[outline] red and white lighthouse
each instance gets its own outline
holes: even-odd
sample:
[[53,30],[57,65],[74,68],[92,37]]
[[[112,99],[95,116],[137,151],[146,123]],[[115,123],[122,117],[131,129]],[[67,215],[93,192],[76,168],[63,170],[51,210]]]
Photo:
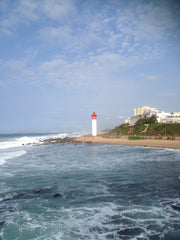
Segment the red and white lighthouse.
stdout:
[[92,118],[92,135],[93,137],[97,135],[97,116],[94,111],[92,115],[91,114]]

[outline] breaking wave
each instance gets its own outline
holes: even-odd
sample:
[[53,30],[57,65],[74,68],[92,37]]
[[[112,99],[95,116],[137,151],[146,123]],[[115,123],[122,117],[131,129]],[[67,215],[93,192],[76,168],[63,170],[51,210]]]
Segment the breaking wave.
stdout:
[[6,138],[6,140],[0,137],[0,149],[6,149],[19,147],[27,145],[41,143],[41,141],[50,138],[61,138],[70,137],[74,137],[82,135],[83,134],[78,133],[64,132],[65,133],[50,134],[38,135],[34,136],[28,135],[30,136],[25,136],[13,137],[13,134],[10,138]]
[[24,150],[20,150],[18,151],[8,152],[0,153],[0,165],[2,165],[9,159],[16,158],[14,157],[19,157],[26,154],[26,151]]

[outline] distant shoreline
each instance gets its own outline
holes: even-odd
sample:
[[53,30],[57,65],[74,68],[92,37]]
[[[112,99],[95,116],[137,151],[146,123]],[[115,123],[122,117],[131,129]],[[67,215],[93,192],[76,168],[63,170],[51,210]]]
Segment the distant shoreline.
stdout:
[[115,138],[113,137],[107,137],[109,136],[104,137],[103,135],[99,135],[95,137],[92,137],[91,134],[90,134],[79,137],[73,138],[73,142],[86,143],[96,143],[103,144],[120,145],[139,146],[150,147],[163,148],[167,148],[180,149],[180,141],[178,140],[173,140],[155,139],[148,139],[134,140],[130,140],[126,137]]

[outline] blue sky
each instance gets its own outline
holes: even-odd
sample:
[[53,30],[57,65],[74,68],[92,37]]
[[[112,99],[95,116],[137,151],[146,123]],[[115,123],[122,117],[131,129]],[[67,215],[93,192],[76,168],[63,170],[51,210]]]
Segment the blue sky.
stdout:
[[116,126],[123,122],[128,116],[133,115],[133,108],[148,105],[169,112],[180,111],[180,1],[170,0],[143,0],[50,0],[0,0],[0,132],[48,132],[66,130],[80,130],[89,131],[91,127],[91,115],[94,110],[98,115],[98,126],[100,130]]

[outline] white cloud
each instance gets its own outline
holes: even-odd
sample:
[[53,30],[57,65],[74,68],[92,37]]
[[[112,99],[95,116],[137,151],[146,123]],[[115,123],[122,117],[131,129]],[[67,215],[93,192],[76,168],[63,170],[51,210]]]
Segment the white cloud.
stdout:
[[43,22],[45,18],[53,20],[67,20],[71,15],[71,18],[74,12],[75,12],[74,1],[70,0],[50,0],[52,1],[46,0],[37,0],[26,1],[16,0],[14,1],[7,1],[3,3],[0,4],[0,8],[3,14],[1,15],[0,28],[3,33],[9,35],[15,32],[15,31],[19,26],[23,26],[27,24],[29,24],[39,20],[43,23]]
[[89,58],[78,60],[69,60],[65,57],[61,56],[57,56],[53,60],[45,61],[30,67],[25,58],[21,61],[14,60],[3,62],[1,62],[0,67],[8,76],[8,78],[14,81],[22,81],[30,84],[43,85],[49,84],[59,86],[63,86],[69,88],[85,88],[92,87],[94,82],[98,86],[111,84],[113,82],[120,81],[120,72],[128,67],[135,65],[138,61],[138,59],[133,57],[129,58],[126,58],[118,54],[107,53],[103,53],[96,56],[92,56]]
[[4,84],[10,84],[13,82],[29,82],[33,81],[35,73],[31,70],[33,69],[28,68],[26,61],[22,60],[23,61],[18,60],[14,60],[4,61],[0,60],[0,61],[1,79],[5,79],[6,80],[3,80]]
[[[13,4],[10,0],[5,4],[0,4],[3,13],[1,17],[0,26],[1,31],[7,35],[14,33],[18,34],[18,27],[25,27],[32,25],[31,39],[37,39],[37,35],[39,36],[38,40],[47,43],[47,47],[51,42],[51,46],[56,45],[62,51],[67,53],[72,52],[80,54],[87,54],[87,52],[106,52],[119,53],[124,56],[140,56],[144,59],[155,58],[159,57],[165,50],[167,46],[166,40],[173,34],[174,37],[175,22],[169,9],[162,4],[155,4],[153,1],[146,4],[133,1],[124,6],[123,2],[119,1],[110,1],[109,6],[105,3],[101,4],[101,9],[98,8],[98,2],[87,2],[79,3],[78,1],[70,0],[65,1],[63,0],[38,0],[26,1],[16,0]],[[35,25],[36,21],[39,24]]]
[[9,35],[10,35],[15,32],[18,26],[23,25],[29,24],[30,22],[37,21],[39,18],[38,10],[39,8],[38,3],[40,2],[36,1],[25,1],[17,0],[12,3],[11,1],[7,1],[3,4],[0,5],[0,7],[2,10],[2,12],[0,24],[0,29],[4,34]]
[[42,4],[42,10],[46,16],[53,20],[61,20],[66,18],[67,21],[67,17],[69,18],[71,16],[76,12],[74,4],[76,2],[72,0],[65,0],[67,1],[61,0],[54,0],[48,1],[50,0],[44,0]]
[[40,2],[36,1],[22,1],[20,0],[19,3],[19,5],[15,8],[13,9],[12,13],[17,16],[17,17],[21,19],[21,23],[23,21],[35,21],[39,19],[39,17],[38,10],[40,6]]
[[137,18],[136,25],[136,38],[140,39],[157,40],[163,40],[163,39],[168,37],[170,32],[171,35],[172,33],[172,29],[174,29],[174,23],[172,17],[170,13],[163,5],[159,6],[154,6],[149,4],[149,5],[139,8],[139,17]]
[[[12,78],[15,79],[24,78],[34,84],[42,84],[42,82],[49,82],[60,85],[71,86],[86,85],[92,81],[108,81],[111,79],[115,80],[119,78],[122,71],[128,67],[134,66],[141,61],[159,57],[165,49],[163,42],[168,36],[166,34],[171,27],[174,27],[172,18],[169,11],[152,3],[140,5],[136,4],[129,4],[129,8],[119,7],[122,2],[111,1],[111,3],[116,4],[117,8],[110,4],[108,9],[106,4],[102,4],[101,11],[94,9],[88,9],[88,4],[82,4],[81,16],[77,14],[78,6],[76,1],[71,0],[65,1],[59,0],[18,1],[8,9],[8,4],[1,5],[4,12],[1,23],[1,27],[6,34],[10,34],[16,26],[34,22],[38,20],[42,20],[42,24],[32,33],[31,38],[38,36],[39,47],[43,40],[44,46],[41,50],[33,50],[32,46],[23,51],[26,55],[23,60],[15,61],[7,61],[6,63],[11,71],[7,73],[10,75],[13,71]],[[40,63],[36,62],[36,66],[33,62],[42,49],[51,51],[51,47],[56,50],[57,57],[53,58],[55,53],[54,49],[48,58],[53,60],[47,60]],[[140,80],[153,81],[158,80],[159,76],[140,74]],[[67,57],[59,56],[60,53]],[[27,65],[31,62],[31,67]],[[149,41],[145,41],[148,37]]]
[[0,29],[4,34],[9,35],[15,32],[18,27],[22,27],[25,25],[38,21],[38,20],[42,22],[42,25],[45,19],[58,20],[66,20],[67,22],[67,17],[72,17],[74,10],[75,12],[74,1],[70,0],[62,1],[64,0],[50,0],[52,1],[46,0],[37,0],[26,1],[16,0],[12,2],[10,0],[0,4],[0,8],[2,11],[1,19],[0,24]]
[[72,35],[72,29],[68,26],[63,26],[59,27],[46,27],[41,29],[39,33],[40,40],[41,39],[42,39],[46,41],[59,44],[63,44],[63,46],[65,45],[69,45],[72,40],[73,42]]
[[161,76],[155,75],[141,74],[139,75],[140,79],[147,81],[157,81],[160,77]]
[[119,54],[111,53],[102,53],[102,54],[94,56],[91,57],[91,62],[92,62],[94,66],[96,66],[100,69],[104,71],[115,71],[119,72],[119,70],[123,70],[121,69],[127,66],[129,67],[137,63],[139,59],[136,57],[125,57]]
[[25,55],[27,56],[28,62],[33,59],[38,55],[38,51],[36,49],[30,48],[28,48],[24,50]]

